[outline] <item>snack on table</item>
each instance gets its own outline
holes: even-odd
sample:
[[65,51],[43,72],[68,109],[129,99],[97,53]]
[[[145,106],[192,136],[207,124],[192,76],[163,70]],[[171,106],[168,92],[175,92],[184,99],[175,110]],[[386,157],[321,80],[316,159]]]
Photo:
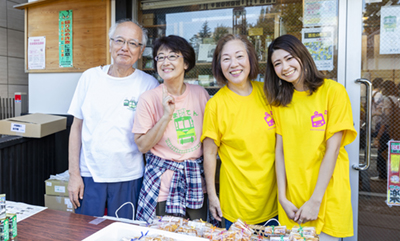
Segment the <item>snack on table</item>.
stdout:
[[139,240],[141,241],[175,241],[175,239],[169,237],[165,237],[162,235],[150,235],[152,236],[147,236],[142,238],[142,239]]
[[309,235],[305,235],[301,236],[301,234],[296,233],[292,233],[291,235],[290,233],[289,240],[292,241],[319,241],[319,237]]
[[254,231],[254,235],[259,236],[264,236],[281,235],[285,235],[286,233],[286,226],[271,226],[253,225],[247,225]]
[[203,228],[202,237],[212,240],[212,239],[217,236],[222,232],[226,232],[226,229],[222,228],[214,227],[205,227]]
[[265,227],[264,232],[265,235],[268,236],[278,236],[285,235],[286,233],[286,226],[267,226],[269,227]]
[[317,236],[316,231],[314,227],[302,227],[298,228],[296,227],[297,228],[292,228],[291,233],[292,234],[299,234],[314,236],[314,237]]
[[282,236],[280,237],[272,237],[271,236],[270,241],[290,241],[289,237]]
[[201,237],[202,236],[198,234],[198,230],[194,227],[189,226],[185,224],[180,226],[175,230],[175,233],[183,234],[191,236]]
[[153,225],[149,226],[152,228],[154,228],[171,232],[175,232],[176,230],[180,225],[179,223],[175,222],[160,222],[160,223]]
[[189,221],[181,217],[172,216],[168,215],[165,216],[161,217],[161,222],[175,222],[180,224],[178,225],[181,225],[188,222]]
[[226,231],[223,231],[218,234],[210,239],[210,241],[247,241],[250,239],[248,238],[243,238],[239,231],[230,231],[224,230]]
[[129,238],[122,238],[122,241],[175,241],[175,239],[169,237],[165,237],[162,235],[148,235],[150,236],[145,236]]
[[213,225],[212,224],[207,222],[200,219],[195,219],[197,220],[188,221],[188,225],[190,226],[197,227],[195,228],[200,227],[213,227]]
[[242,235],[242,239],[246,240],[250,240],[251,235],[255,232],[244,222],[240,219],[238,219],[230,226],[229,231],[240,231],[238,232]]
[[254,231],[254,235],[257,236],[263,236],[265,231],[266,226],[258,225],[253,225],[249,224],[248,226]]
[[266,237],[262,235],[252,235],[250,239],[250,241],[270,241],[270,238]]

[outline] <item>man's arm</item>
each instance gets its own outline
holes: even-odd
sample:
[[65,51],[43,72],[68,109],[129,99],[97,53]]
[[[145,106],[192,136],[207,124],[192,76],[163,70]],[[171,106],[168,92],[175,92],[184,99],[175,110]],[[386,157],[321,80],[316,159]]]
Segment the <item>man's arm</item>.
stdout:
[[82,126],[83,120],[75,117],[74,118],[71,128],[69,140],[69,173],[70,177],[68,187],[69,197],[75,209],[80,206],[79,199],[83,199],[84,186],[82,178],[80,172],[80,160],[81,140]]

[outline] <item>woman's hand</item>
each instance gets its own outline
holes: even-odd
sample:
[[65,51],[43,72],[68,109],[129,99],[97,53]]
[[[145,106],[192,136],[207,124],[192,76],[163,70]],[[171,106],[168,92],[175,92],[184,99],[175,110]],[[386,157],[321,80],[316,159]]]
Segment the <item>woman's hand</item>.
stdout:
[[281,206],[282,206],[286,213],[289,218],[290,219],[294,220],[296,214],[298,210],[298,209],[293,203],[286,199],[282,201],[280,201]]
[[220,205],[220,203],[218,197],[216,195],[212,195],[208,194],[209,202],[209,209],[211,213],[216,220],[221,221],[222,216],[223,218],[222,211]]
[[169,116],[167,117],[171,118],[174,112],[175,108],[175,100],[173,96],[169,94],[167,89],[164,84],[163,88],[162,103],[164,111],[164,116]]
[[321,202],[314,201],[310,199],[306,202],[303,205],[296,213],[294,220],[295,221],[299,223],[299,224],[304,223],[315,220],[317,219],[320,207]]

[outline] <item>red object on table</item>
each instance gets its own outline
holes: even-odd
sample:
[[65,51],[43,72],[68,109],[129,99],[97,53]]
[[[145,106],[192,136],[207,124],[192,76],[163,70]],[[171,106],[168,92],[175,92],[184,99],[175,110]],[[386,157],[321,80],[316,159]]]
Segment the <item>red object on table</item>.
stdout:
[[28,218],[17,223],[17,230],[18,234],[15,240],[39,240],[43,241],[47,240],[51,241],[56,240],[75,241],[84,239],[115,221],[109,220],[105,220],[97,225],[89,223],[98,217],[95,217],[77,214],[69,212],[60,211],[48,209],[46,209]]

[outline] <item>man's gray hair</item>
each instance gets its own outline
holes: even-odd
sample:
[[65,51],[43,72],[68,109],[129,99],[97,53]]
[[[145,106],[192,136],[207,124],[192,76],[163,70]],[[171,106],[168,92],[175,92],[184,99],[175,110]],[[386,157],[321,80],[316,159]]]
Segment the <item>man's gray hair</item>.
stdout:
[[122,19],[120,20],[119,20],[114,24],[110,27],[108,34],[110,39],[112,38],[115,32],[115,31],[119,24],[127,22],[131,22],[137,25],[142,31],[142,42],[141,51],[144,47],[145,48],[148,38],[147,33],[148,32],[147,29],[146,29],[135,20],[131,19]]

